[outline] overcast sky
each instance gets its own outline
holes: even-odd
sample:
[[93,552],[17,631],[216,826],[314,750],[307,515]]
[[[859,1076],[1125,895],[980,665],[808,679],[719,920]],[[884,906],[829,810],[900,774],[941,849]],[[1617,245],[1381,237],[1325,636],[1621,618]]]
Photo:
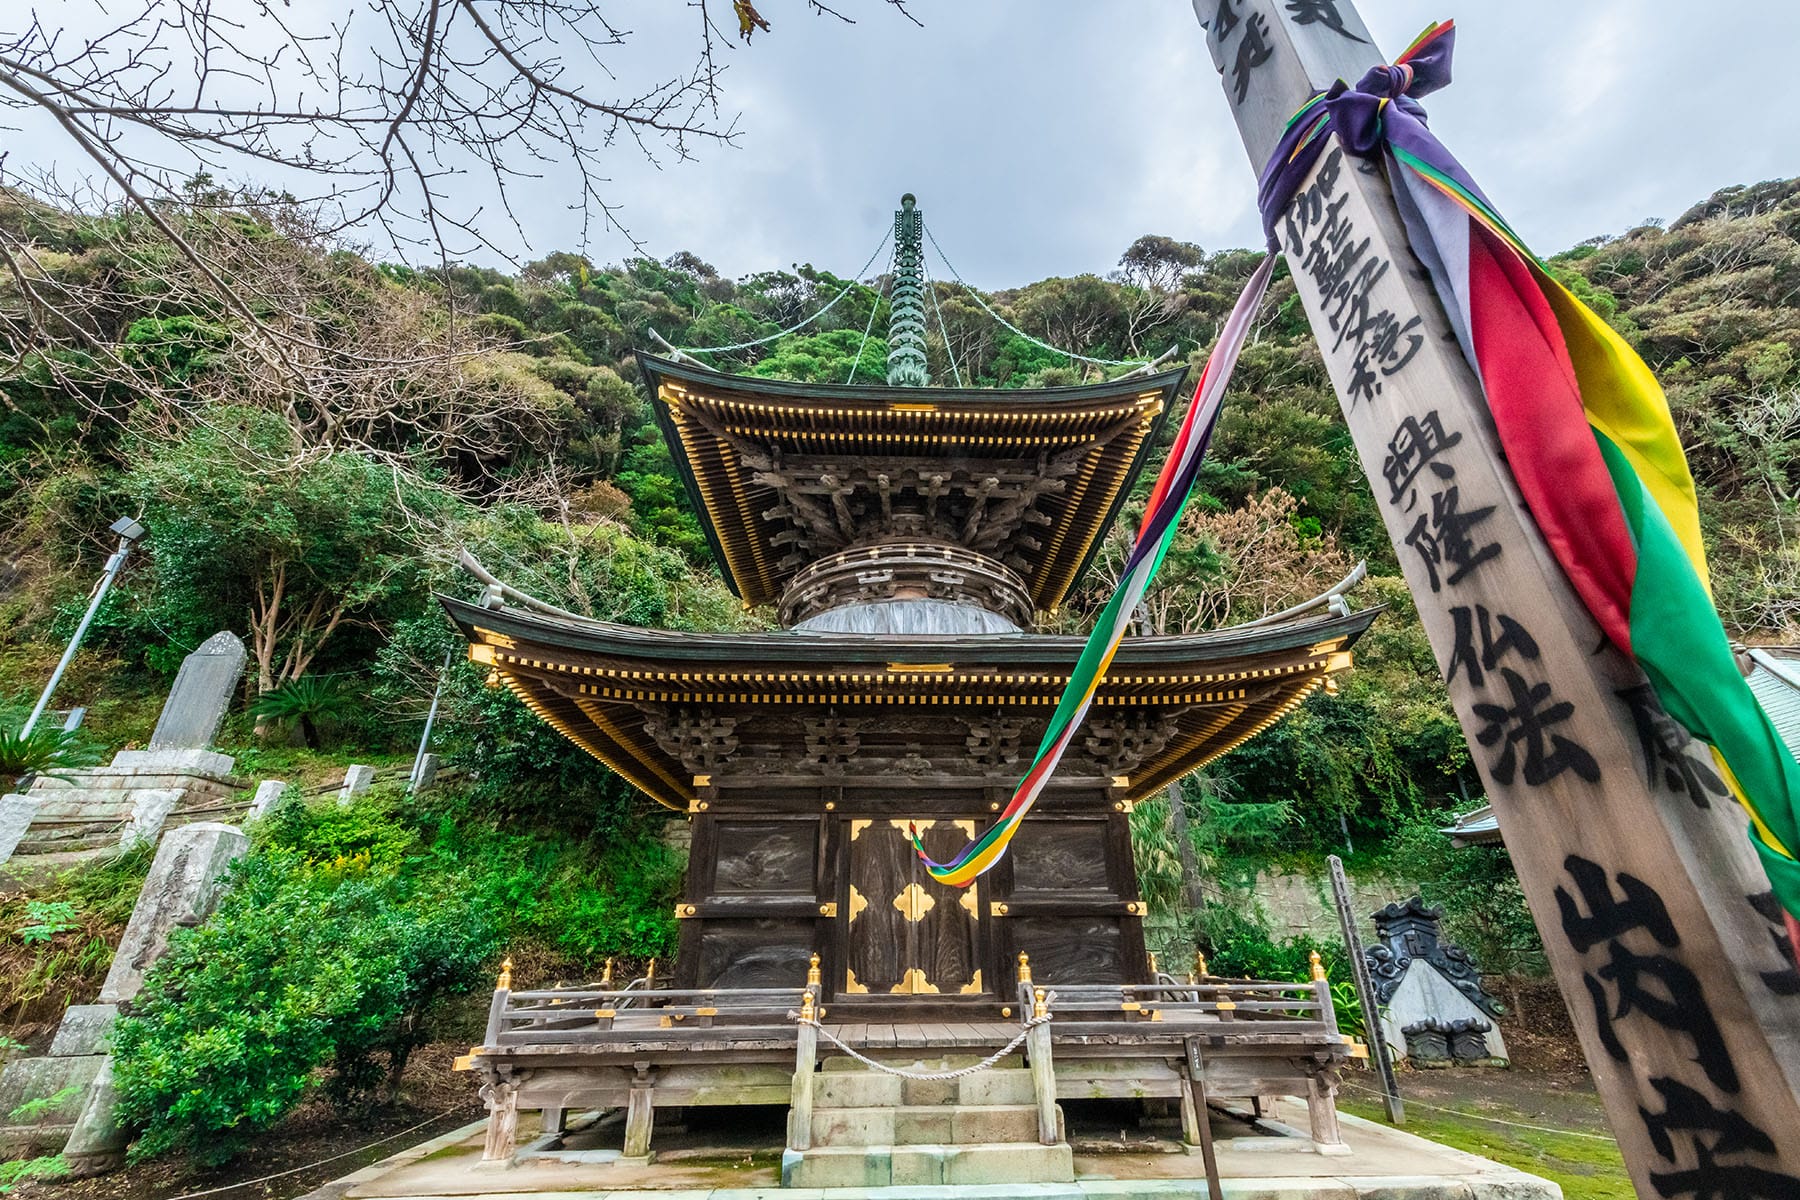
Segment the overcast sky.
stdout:
[[[806,261],[847,275],[873,251],[903,190],[915,192],[942,247],[971,282],[992,289],[1054,275],[1110,271],[1124,247],[1142,233],[1163,233],[1213,249],[1257,243],[1253,176],[1188,0],[910,0],[921,29],[872,0],[844,0],[855,26],[807,14],[800,0],[760,0],[773,29],[729,54],[725,103],[742,116],[739,147],[700,146],[698,161],[649,166],[628,146],[616,151],[609,194],[636,236],[658,257],[689,249],[731,276]],[[1360,9],[1386,55],[1398,51],[1432,18],[1455,17],[1459,30],[1454,85],[1427,100],[1434,128],[1528,241],[1544,254],[1653,216],[1670,218],[1720,186],[1800,173],[1800,124],[1792,108],[1793,58],[1800,45],[1800,5],[1790,0],[1465,0],[1460,12],[1438,0],[1363,0]],[[526,256],[578,245],[581,221],[567,206],[567,185],[553,174],[529,194]],[[676,0],[619,0],[639,33],[629,52],[648,60],[661,37],[691,48],[693,24]],[[77,165],[48,129],[17,132],[11,159]],[[623,238],[607,234],[586,247],[594,259],[613,262],[630,250]]]

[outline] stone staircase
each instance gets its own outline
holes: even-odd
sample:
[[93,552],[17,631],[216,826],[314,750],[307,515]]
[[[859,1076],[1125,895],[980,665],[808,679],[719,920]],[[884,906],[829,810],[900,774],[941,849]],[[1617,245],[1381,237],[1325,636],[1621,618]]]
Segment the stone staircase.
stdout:
[[[814,1083],[810,1149],[785,1153],[781,1177],[785,1187],[908,1186],[1073,1182],[1073,1161],[1058,1108],[1058,1144],[1041,1145],[1032,1076],[1017,1054],[986,1070],[954,1080],[934,1081],[908,1079],[879,1072],[843,1055],[825,1059]],[[952,1070],[979,1061],[975,1056],[919,1058],[902,1054],[881,1057],[891,1065],[920,1073]]]

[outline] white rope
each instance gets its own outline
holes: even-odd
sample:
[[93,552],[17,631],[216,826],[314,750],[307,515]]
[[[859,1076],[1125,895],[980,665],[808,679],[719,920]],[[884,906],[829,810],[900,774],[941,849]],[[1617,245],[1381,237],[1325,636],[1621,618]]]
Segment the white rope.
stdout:
[[678,347],[682,353],[720,353],[751,348],[772,342],[797,331],[816,321],[827,313],[855,288],[862,285],[860,281],[886,245],[891,234],[884,233],[882,240],[863,266],[835,297],[815,313],[792,326],[763,338],[730,345],[700,348],[692,347]]
[[[1408,1096],[1403,1102],[1408,1106],[1417,1106],[1449,1114],[1518,1128],[1617,1143],[1614,1137],[1506,1120],[1501,1118],[1434,1105]],[[1385,1093],[1366,1088],[1344,1080],[1342,1086],[1374,1096],[1385,1099]]]
[[817,1020],[809,1021],[802,1019],[800,1023],[812,1025],[829,1041],[854,1059],[878,1071],[903,1078],[922,1081],[943,1081],[956,1079],[989,1069],[1016,1050],[1027,1038],[1031,1030],[1037,1026],[1050,1022],[1051,1016],[1047,1014],[1041,1017],[1032,1017],[1025,1023],[1020,1032],[1007,1045],[976,1064],[955,1070],[939,1072],[913,1072],[874,1060],[843,1041]]
[[191,1200],[251,1186],[307,1171],[363,1152],[421,1129],[443,1117],[463,1110],[451,1109],[439,1113],[414,1126],[366,1144],[358,1148],[302,1166],[252,1179],[173,1197],[172,1200]]
[[1110,360],[1082,355],[1058,347],[1034,337],[1013,324],[991,307],[975,288],[964,281],[935,240],[928,226],[923,228],[927,239],[955,280],[964,287],[980,307],[997,322],[1016,335],[1038,347],[1077,361],[1104,366],[1132,366],[1142,364],[1150,360],[1140,358],[1125,360]]
[[923,256],[921,256],[921,270],[930,293],[934,310],[936,314],[944,344],[946,356],[951,367],[957,386],[962,387],[963,383],[941,310],[936,290]]
[[[883,291],[875,290],[875,297],[856,356],[853,361],[845,382],[847,385],[853,382],[855,375],[861,364],[861,360],[871,335],[873,323],[878,311]],[[888,276],[891,280],[892,272],[892,255],[890,255],[890,265]]]

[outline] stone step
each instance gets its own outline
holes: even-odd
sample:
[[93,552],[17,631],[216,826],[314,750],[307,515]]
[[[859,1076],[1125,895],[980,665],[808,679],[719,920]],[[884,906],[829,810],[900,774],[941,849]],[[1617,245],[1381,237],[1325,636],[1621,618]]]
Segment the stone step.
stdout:
[[[854,1147],[918,1145],[955,1145],[989,1143],[1037,1143],[1038,1122],[1036,1105],[903,1105],[892,1107],[814,1109],[812,1137],[813,1146]],[[1058,1112],[1059,1140],[1063,1140],[1060,1108]]]
[[[936,1072],[956,1070],[984,1061],[987,1055],[975,1053],[923,1055],[917,1050],[864,1048],[859,1051],[874,1060],[884,1064],[917,1072]],[[821,1070],[827,1072],[860,1072],[870,1070],[863,1062],[844,1054],[828,1054],[826,1045],[821,1043]],[[1025,1064],[1022,1053],[1015,1053],[998,1061],[992,1069],[1023,1069]]]
[[994,1105],[1035,1105],[1036,1095],[1031,1072],[1023,1068],[996,1068],[960,1078],[956,1082],[958,1086],[957,1105],[989,1106]]
[[925,1187],[947,1185],[1066,1183],[1074,1181],[1072,1152],[1068,1143],[1046,1146],[1035,1143],[850,1147],[821,1147],[805,1151],[787,1151],[783,1157],[782,1186],[792,1188],[879,1187]]

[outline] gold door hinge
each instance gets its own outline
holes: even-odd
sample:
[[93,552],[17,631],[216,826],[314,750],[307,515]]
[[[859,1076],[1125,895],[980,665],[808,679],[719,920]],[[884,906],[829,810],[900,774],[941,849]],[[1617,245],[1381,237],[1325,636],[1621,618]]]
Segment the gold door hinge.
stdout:
[[831,918],[837,918],[840,906],[835,902],[828,902],[819,905],[819,913],[822,917]]
[[1009,912],[1008,905],[1003,902],[995,901],[990,903],[990,915],[997,918],[1007,916]]
[[693,904],[680,904],[675,907],[674,916],[678,919],[682,919],[692,917],[697,914],[697,906]]

